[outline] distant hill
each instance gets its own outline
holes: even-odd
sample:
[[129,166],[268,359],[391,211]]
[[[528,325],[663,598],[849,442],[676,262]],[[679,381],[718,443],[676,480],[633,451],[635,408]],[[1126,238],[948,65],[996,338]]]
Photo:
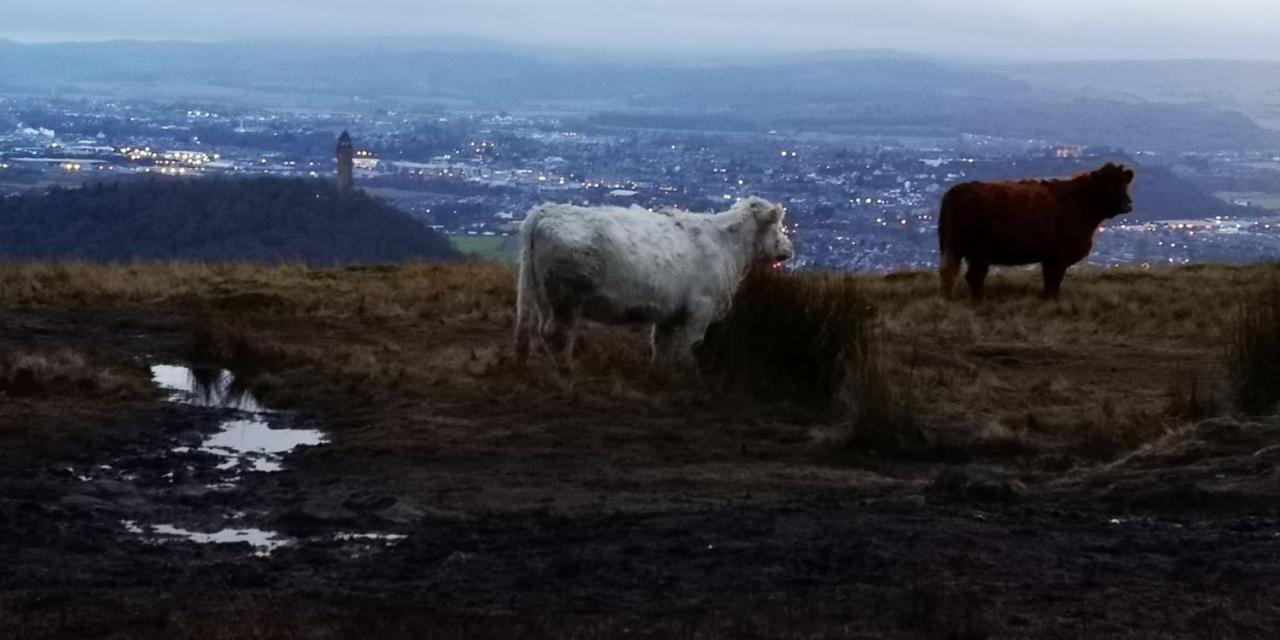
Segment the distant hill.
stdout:
[[[643,126],[940,137],[969,133],[1159,151],[1269,150],[1280,146],[1280,132],[1257,125],[1276,104],[1265,100],[1276,72],[1272,67],[1230,62],[1162,67],[1157,74],[1140,65],[1102,74],[1098,66],[985,66],[877,51],[704,62],[606,60],[583,55],[550,57],[506,50],[446,49],[431,45],[294,42],[285,44],[237,43],[121,42],[34,45],[0,41],[0,91],[100,98],[211,99],[279,106],[367,107],[368,98],[477,108],[614,114],[612,124]],[[1217,82],[1213,93],[1202,95],[1194,90],[1202,78],[1241,78],[1264,72],[1246,101],[1232,99],[1242,82]],[[1119,91],[1125,78],[1142,91]]]
[[461,257],[445,239],[382,201],[358,192],[343,194],[327,182],[315,180],[266,178],[245,180],[213,179],[186,180],[156,179],[129,183],[97,184],[73,190],[55,188],[50,191],[0,199],[0,260],[71,259],[99,262],[159,260],[240,261],[260,263],[299,262],[316,265],[417,260],[453,260]]
[[1142,222],[1164,219],[1213,217],[1217,215],[1243,217],[1268,215],[1267,211],[1258,208],[1238,206],[1217,198],[1178,176],[1168,168],[1141,163],[1122,153],[1076,159],[1043,158],[1022,160],[1012,163],[1005,161],[981,161],[963,166],[967,180],[1013,180],[1027,178],[1064,178],[1099,168],[1107,162],[1123,163],[1136,169],[1137,177],[1130,190],[1134,203],[1134,212],[1121,218],[1123,222]]
[[994,71],[1028,83],[1037,88],[1099,98],[1139,103],[1154,102],[1211,104],[1239,111],[1272,129],[1280,129],[1280,61],[1209,60],[1128,60],[1120,61],[1046,63],[995,67]]

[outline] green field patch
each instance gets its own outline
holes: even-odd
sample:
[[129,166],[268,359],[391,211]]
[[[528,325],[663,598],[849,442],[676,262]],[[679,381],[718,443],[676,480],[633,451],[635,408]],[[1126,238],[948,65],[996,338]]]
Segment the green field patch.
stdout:
[[454,235],[448,237],[455,249],[464,254],[486,261],[505,263],[515,263],[517,256],[513,243],[508,243],[509,238],[505,236],[480,236]]
[[1245,201],[1253,206],[1267,209],[1280,211],[1280,193],[1246,192],[1220,192],[1215,195],[1219,198],[1231,202]]

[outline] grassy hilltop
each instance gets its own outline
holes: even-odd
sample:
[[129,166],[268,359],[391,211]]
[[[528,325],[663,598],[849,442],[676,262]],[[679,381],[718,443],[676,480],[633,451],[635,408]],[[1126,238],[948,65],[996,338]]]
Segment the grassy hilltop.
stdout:
[[[1269,553],[1217,532],[1243,517],[1272,517],[1271,454],[1280,444],[1280,423],[1238,410],[1238,370],[1251,349],[1276,349],[1274,319],[1257,303],[1275,295],[1280,265],[1084,270],[1069,273],[1061,302],[1040,301],[1038,271],[997,271],[984,304],[939,298],[935,273],[902,273],[884,277],[797,275],[757,290],[755,308],[780,313],[783,331],[734,318],[708,344],[703,375],[651,371],[642,334],[627,328],[587,329],[571,386],[558,379],[544,357],[520,371],[509,357],[515,274],[505,265],[469,264],[325,269],[177,263],[103,266],[35,262],[0,266],[0,550],[11,551],[20,577],[55,559],[68,563],[71,586],[134,566],[128,588],[72,592],[35,579],[0,589],[0,608],[23,612],[18,630],[50,630],[58,618],[22,603],[54,593],[69,603],[73,626],[113,633],[158,629],[156,637],[228,637],[252,624],[263,638],[299,629],[337,634],[370,624],[391,636],[443,628],[458,637],[500,635],[520,628],[555,637],[608,637],[628,628],[666,629],[680,638],[789,633],[914,635],[972,630],[1072,638],[1092,624],[1077,615],[1107,610],[1109,636],[1196,637],[1209,614],[1221,634],[1260,638],[1273,629],[1275,585],[1249,570],[1219,582],[1220,562]],[[57,506],[19,520],[19,497],[37,492],[55,502],[67,489],[44,470],[156,437],[156,399],[140,361],[202,361],[235,371],[266,404],[320,419],[332,442],[291,456],[287,471],[254,479],[255,507],[300,527],[351,527],[370,518],[399,527],[409,540],[381,558],[377,578],[347,558],[320,562],[302,551],[273,555],[266,583],[232,581],[226,591],[198,582],[174,588],[173,576],[211,569],[222,555],[138,555],[136,543],[89,557],[14,541],[60,535]],[[1152,545],[1106,557],[1082,549],[1121,544],[1109,520],[1153,511],[1197,529],[1154,528],[1122,539]],[[1172,585],[1160,544],[1200,556]],[[416,515],[401,522],[356,505],[381,496]],[[833,383],[822,395],[768,390],[808,374],[805,384]],[[152,628],[156,592],[186,614]],[[725,352],[754,343],[758,363]],[[1230,616],[1204,613],[1205,598],[1234,610]],[[850,359],[832,364],[830,351],[851,345]],[[1265,363],[1250,374],[1275,381]]]
[[444,261],[462,258],[447,240],[383,201],[359,190],[344,194],[326,180],[258,177],[245,179],[137,179],[94,184],[75,189],[54,188],[42,193],[26,193],[10,198],[0,198],[0,259],[15,261],[76,260],[99,263],[176,260],[271,264],[296,263],[325,266],[373,262]]

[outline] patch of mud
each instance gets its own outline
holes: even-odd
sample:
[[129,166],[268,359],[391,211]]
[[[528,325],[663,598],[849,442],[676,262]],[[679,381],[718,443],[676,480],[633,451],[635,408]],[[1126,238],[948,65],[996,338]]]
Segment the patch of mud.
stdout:
[[935,476],[928,488],[930,495],[936,498],[946,500],[988,502],[1014,502],[1025,496],[1027,489],[1021,481],[1007,476],[993,469],[986,469],[974,466],[953,466],[945,468]]
[[171,393],[167,401],[185,407],[180,419],[191,424],[193,429],[181,432],[168,443],[139,445],[123,457],[79,471],[68,469],[67,473],[81,482],[84,489],[63,501],[78,510],[115,515],[126,532],[152,544],[180,542],[216,545],[243,545],[258,557],[305,542],[336,544],[356,555],[398,544],[405,536],[391,533],[314,530],[302,536],[290,535],[260,525],[269,515],[254,509],[260,498],[246,487],[247,473],[272,473],[284,470],[287,456],[299,448],[323,445],[328,440],[320,430],[281,426],[297,423],[293,416],[266,408],[226,370],[192,368],[174,365],[152,366],[153,382]]

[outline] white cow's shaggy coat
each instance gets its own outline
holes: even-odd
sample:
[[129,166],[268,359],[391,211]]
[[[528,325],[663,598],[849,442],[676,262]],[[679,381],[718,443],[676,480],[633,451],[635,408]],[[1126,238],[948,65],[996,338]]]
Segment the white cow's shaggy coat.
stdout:
[[702,340],[708,325],[728,312],[734,293],[753,263],[785,261],[793,255],[793,246],[782,225],[784,211],[773,203],[754,197],[739,201],[728,211],[712,215],[667,211],[656,213],[641,208],[599,207],[547,204],[533,208],[523,223],[516,324],[516,352],[521,363],[527,358],[531,333],[540,332],[562,371],[567,371],[571,357],[574,325],[580,318],[609,324],[651,323],[654,360],[689,361],[693,345]]

